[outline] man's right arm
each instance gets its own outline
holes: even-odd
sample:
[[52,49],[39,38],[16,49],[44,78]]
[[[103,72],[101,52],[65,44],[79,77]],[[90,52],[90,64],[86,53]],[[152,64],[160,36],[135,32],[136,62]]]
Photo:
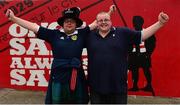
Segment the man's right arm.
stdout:
[[15,16],[13,12],[11,11],[13,10],[8,9],[6,13],[6,15],[10,21],[14,22],[19,25],[34,32],[37,33],[39,29],[40,26],[35,23],[30,22],[28,21]]

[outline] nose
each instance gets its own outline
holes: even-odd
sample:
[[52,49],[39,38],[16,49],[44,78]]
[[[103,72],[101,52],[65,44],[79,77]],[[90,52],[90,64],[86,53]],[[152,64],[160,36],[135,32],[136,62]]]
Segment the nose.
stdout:
[[102,23],[106,23],[106,20],[102,20]]

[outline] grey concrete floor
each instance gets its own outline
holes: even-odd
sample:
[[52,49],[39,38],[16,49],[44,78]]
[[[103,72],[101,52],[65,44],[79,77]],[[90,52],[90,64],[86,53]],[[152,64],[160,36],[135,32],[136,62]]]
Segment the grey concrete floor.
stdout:
[[[32,91],[26,90],[26,91],[11,89],[4,88],[2,89],[1,87],[0,92],[0,104],[44,104],[45,94],[45,92],[41,91]],[[147,96],[129,96],[128,99],[128,103],[131,104],[180,104],[180,98],[165,98],[159,97],[155,96],[157,97]]]

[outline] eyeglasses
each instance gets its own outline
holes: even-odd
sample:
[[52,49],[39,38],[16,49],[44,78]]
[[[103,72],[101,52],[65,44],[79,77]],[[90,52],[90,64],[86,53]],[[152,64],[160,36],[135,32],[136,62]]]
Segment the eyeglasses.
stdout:
[[102,18],[101,20],[97,20],[97,22],[101,23],[105,22],[104,23],[110,22],[110,19],[105,19],[103,20]]

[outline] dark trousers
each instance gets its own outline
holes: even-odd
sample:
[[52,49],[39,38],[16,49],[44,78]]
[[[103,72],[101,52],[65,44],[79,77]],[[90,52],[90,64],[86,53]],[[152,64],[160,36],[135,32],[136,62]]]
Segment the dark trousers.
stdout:
[[103,95],[105,94],[100,94],[94,91],[90,91],[90,100],[91,104],[127,104],[127,94],[123,93],[125,94],[109,94]]

